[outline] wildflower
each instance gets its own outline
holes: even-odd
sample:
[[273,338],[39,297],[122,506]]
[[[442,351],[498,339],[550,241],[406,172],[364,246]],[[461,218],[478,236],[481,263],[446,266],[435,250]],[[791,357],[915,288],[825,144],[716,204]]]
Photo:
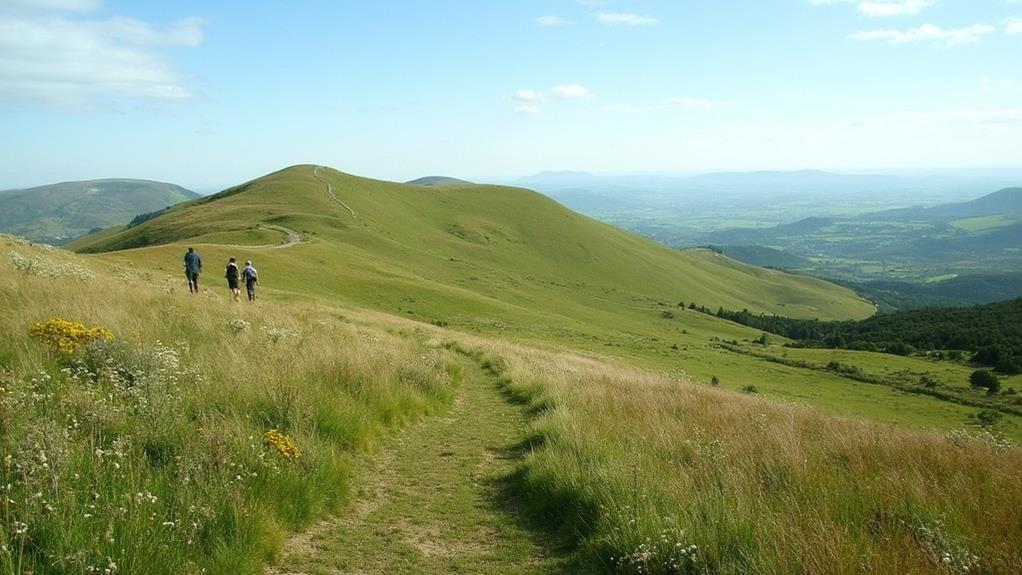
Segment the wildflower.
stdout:
[[296,461],[300,456],[300,451],[294,443],[292,438],[275,429],[270,429],[264,433],[263,440],[265,445],[274,449],[287,460],[292,461]]
[[108,330],[102,327],[87,327],[81,323],[58,318],[52,318],[45,322],[35,322],[29,326],[29,335],[43,340],[55,351],[70,355],[76,352],[92,341],[113,339],[113,334]]

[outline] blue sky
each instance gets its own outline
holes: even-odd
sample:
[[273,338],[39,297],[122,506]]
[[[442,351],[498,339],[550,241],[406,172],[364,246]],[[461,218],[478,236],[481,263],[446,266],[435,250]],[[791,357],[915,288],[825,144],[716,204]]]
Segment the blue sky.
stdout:
[[485,179],[552,170],[616,172],[818,168],[853,171],[919,167],[1017,167],[1022,165],[1022,3],[1018,0],[644,0],[550,0],[263,2],[125,2],[94,0],[0,0],[0,189],[93,177],[141,177],[175,182],[206,192],[297,163],[316,163],[363,175],[398,180],[433,174]]

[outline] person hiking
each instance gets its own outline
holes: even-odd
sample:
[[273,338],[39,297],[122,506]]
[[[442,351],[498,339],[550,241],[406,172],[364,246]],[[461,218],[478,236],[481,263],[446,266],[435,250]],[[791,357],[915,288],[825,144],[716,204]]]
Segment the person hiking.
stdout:
[[254,302],[256,298],[256,285],[258,281],[258,276],[257,271],[253,266],[251,260],[246,260],[246,266],[241,273],[245,281],[246,289],[249,301]]
[[239,289],[240,273],[235,257],[230,257],[226,269],[225,276],[228,282],[228,286],[235,302],[240,301],[240,287]]
[[199,277],[202,267],[202,261],[200,255],[190,246],[184,257],[184,261],[185,273],[188,281],[190,293],[199,294]]

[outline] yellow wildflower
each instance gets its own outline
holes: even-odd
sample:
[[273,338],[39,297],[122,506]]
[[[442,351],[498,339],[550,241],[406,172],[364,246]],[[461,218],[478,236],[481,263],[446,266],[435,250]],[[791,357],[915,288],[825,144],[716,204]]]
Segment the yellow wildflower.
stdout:
[[107,329],[100,327],[87,327],[81,323],[58,318],[53,318],[45,322],[35,322],[29,326],[29,335],[43,340],[55,351],[72,354],[91,342],[99,339],[112,340],[114,335]]
[[277,451],[283,457],[289,461],[296,461],[301,455],[300,451],[295,444],[292,438],[282,433],[276,429],[270,429],[265,432],[263,438],[263,442],[266,446],[271,447]]

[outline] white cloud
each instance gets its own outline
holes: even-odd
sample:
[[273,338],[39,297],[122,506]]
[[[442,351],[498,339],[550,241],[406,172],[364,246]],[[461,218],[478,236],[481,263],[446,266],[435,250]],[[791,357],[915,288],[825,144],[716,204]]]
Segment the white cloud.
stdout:
[[601,12],[596,15],[596,18],[599,22],[610,25],[617,25],[638,26],[653,25],[659,23],[658,19],[652,17],[629,13],[609,13]]
[[876,40],[887,41],[892,44],[899,44],[926,41],[939,41],[952,45],[978,42],[982,36],[995,32],[994,26],[983,24],[977,24],[967,27],[952,29],[947,29],[931,24],[925,24],[918,27],[905,30],[894,30],[888,29],[882,30],[860,31],[850,35],[851,39],[859,41],[869,41]]
[[0,97],[71,106],[83,106],[98,98],[121,97],[150,100],[182,100],[193,96],[180,75],[165,60],[157,50],[161,47],[195,47],[203,41],[203,21],[197,18],[187,18],[161,28],[131,18],[115,17],[104,19],[68,19],[52,13],[62,11],[89,11],[99,6],[99,2],[86,0],[0,0]]
[[592,98],[593,96],[592,92],[584,86],[577,84],[569,84],[554,87],[552,90],[553,95],[557,98],[562,99],[577,99]]
[[1013,35],[1016,34],[1022,34],[1022,18],[1009,18],[1004,22],[1005,28],[1005,33]]
[[542,113],[542,104],[545,100],[544,96],[535,90],[522,88],[518,90],[512,97],[513,106],[514,112],[530,115],[537,115]]
[[864,1],[858,3],[857,8],[859,12],[869,16],[887,16],[914,15],[918,14],[925,9],[933,5],[933,0],[903,0],[899,1]]
[[73,11],[78,12],[89,12],[98,9],[101,5],[101,0],[0,0],[0,7],[7,9],[43,10]]
[[521,89],[517,91],[513,97],[514,100],[520,102],[537,102],[542,100],[542,96],[536,91],[529,89]]
[[729,106],[730,103],[695,97],[687,96],[671,98],[667,100],[667,104],[683,109],[690,110],[708,110],[721,108]]
[[530,115],[538,115],[544,112],[545,106],[553,100],[577,100],[593,98],[593,94],[587,87],[577,84],[567,84],[552,87],[549,94],[526,88],[520,89],[511,96],[514,112]]
[[569,21],[555,15],[546,15],[535,18],[535,21],[538,26],[545,27],[561,27],[570,24]]

